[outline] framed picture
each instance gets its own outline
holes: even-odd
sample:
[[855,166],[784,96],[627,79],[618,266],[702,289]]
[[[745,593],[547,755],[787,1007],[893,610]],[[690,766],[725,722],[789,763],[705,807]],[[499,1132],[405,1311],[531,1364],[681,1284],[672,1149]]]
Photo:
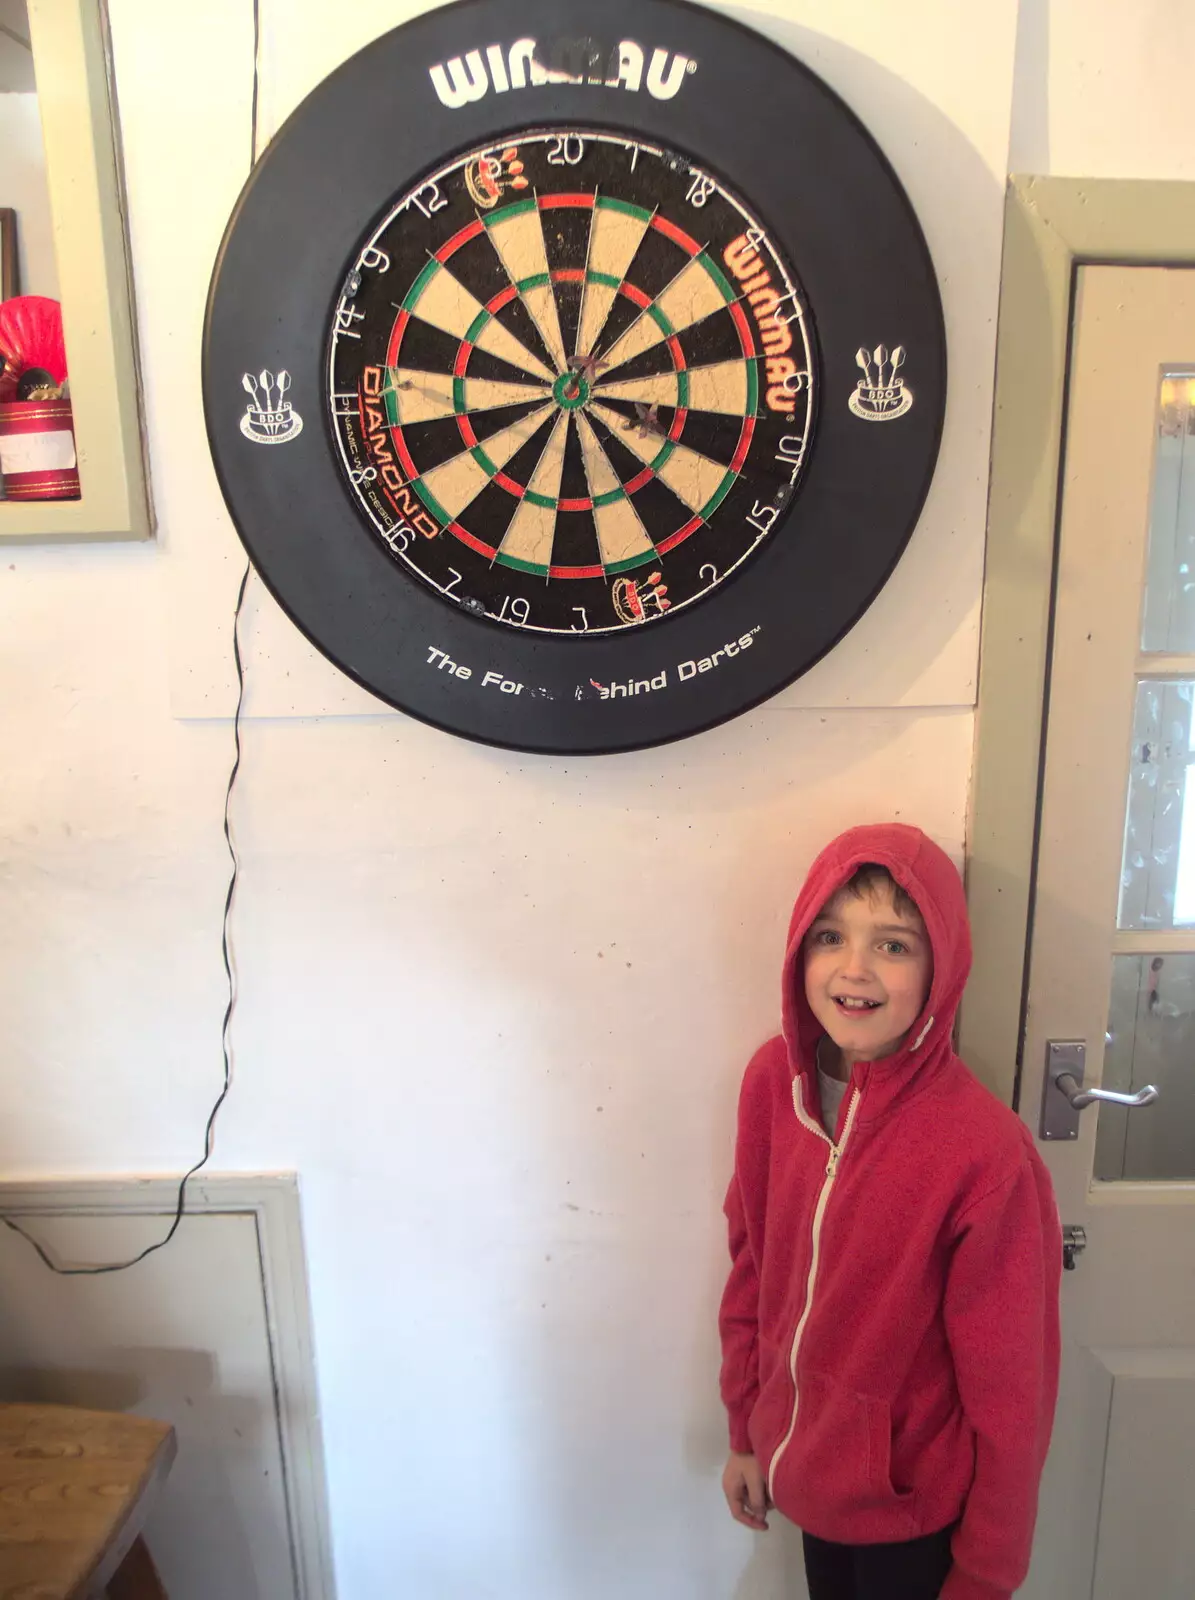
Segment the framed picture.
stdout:
[[16,297],[20,293],[17,245],[16,212],[10,208],[0,208],[0,301]]
[[[143,451],[127,234],[120,200],[118,139],[112,98],[106,7],[93,0],[25,0],[37,79],[55,88],[39,105],[66,348],[69,354],[72,421],[81,467],[80,499],[0,502],[0,552],[7,542],[145,540],[154,534]],[[0,0],[0,13],[8,13],[7,0]],[[13,197],[0,191],[0,203]]]

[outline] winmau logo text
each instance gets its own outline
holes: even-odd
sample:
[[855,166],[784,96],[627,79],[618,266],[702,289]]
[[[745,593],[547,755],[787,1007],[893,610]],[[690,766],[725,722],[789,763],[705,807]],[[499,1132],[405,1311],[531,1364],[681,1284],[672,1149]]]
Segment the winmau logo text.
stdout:
[[429,67],[431,81],[442,104],[454,109],[482,98],[492,86],[495,93],[552,83],[586,84],[639,91],[646,75],[646,87],[651,97],[666,101],[676,95],[686,75],[696,71],[697,60],[663,48],[655,48],[648,63],[644,48],[633,40],[623,40],[610,48],[590,38],[564,38],[551,41],[541,50],[535,39],[522,38],[508,47],[496,44],[476,49]]

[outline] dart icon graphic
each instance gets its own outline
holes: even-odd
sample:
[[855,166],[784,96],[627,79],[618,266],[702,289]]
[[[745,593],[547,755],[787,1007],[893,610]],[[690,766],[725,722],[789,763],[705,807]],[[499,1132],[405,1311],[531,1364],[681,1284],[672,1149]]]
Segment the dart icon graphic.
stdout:
[[302,431],[303,423],[300,415],[284,397],[291,385],[290,372],[281,369],[276,375],[264,368],[255,376],[249,372],[243,373],[242,386],[251,398],[251,405],[244,410],[239,423],[241,433],[252,442],[262,444],[277,444],[294,439]]

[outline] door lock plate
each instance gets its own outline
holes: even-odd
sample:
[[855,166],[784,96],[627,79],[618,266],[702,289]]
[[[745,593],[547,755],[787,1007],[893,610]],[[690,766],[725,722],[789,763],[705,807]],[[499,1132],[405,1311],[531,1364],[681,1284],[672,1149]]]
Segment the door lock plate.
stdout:
[[1056,1084],[1060,1074],[1071,1074],[1079,1085],[1084,1083],[1086,1046],[1083,1040],[1064,1040],[1048,1042],[1039,1129],[1039,1139],[1054,1141],[1078,1140],[1080,1112],[1073,1107]]

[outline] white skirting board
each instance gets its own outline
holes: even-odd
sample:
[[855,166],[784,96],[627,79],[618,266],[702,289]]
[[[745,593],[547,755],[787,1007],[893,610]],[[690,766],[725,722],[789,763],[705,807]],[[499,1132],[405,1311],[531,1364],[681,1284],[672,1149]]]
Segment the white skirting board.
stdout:
[[[0,1400],[30,1400],[130,1411],[171,1421],[178,1431],[179,1456],[150,1517],[145,1534],[172,1600],[334,1600],[323,1463],[297,1181],[294,1175],[236,1175],[191,1180],[183,1222],[170,1244],[125,1272],[67,1278],[51,1272],[18,1234],[0,1226]],[[163,1235],[173,1218],[178,1179],[103,1178],[0,1183],[0,1211],[28,1231],[60,1266],[127,1260]]]

